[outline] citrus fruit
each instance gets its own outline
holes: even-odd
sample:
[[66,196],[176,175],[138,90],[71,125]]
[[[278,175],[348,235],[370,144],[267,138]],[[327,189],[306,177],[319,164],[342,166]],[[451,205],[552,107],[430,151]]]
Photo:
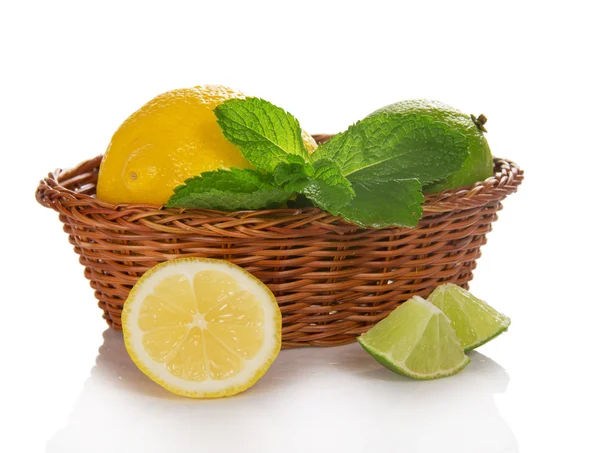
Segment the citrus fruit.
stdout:
[[470,359],[465,355],[462,347],[454,332],[446,315],[432,304],[419,296],[415,296],[402,304],[385,318],[365,333],[358,337],[358,341],[364,349],[383,365],[394,372],[417,379],[433,379],[449,376],[457,373],[470,363]]
[[383,113],[412,115],[411,114],[425,115],[436,121],[444,124],[467,137],[469,145],[469,154],[461,169],[443,180],[430,184],[423,189],[425,193],[430,193],[463,186],[468,186],[485,179],[493,175],[493,158],[487,141],[483,134],[485,121],[484,115],[478,118],[461,112],[455,108],[437,101],[419,99],[400,102],[381,108],[368,116],[372,116]]
[[[185,180],[206,171],[235,167],[248,168],[253,167],[236,147],[224,137],[213,112],[214,108],[227,100],[244,97],[243,93],[218,85],[207,85],[173,90],[157,96],[127,118],[115,133],[106,151],[100,167],[97,188],[97,198],[112,203],[134,203],[165,204],[177,186],[183,184]],[[302,137],[309,152],[316,148],[316,142],[305,132]]]
[[508,317],[498,312],[486,303],[474,296],[466,290],[454,284],[443,284],[435,289],[427,299],[445,313],[450,320],[459,340],[466,351],[474,349],[486,343],[508,329],[511,322]]
[[173,393],[190,397],[207,398],[233,395],[248,388],[258,381],[276,357],[281,347],[281,313],[274,296],[264,284],[243,269],[226,261],[197,258],[182,258],[159,264],[147,271],[132,289],[123,309],[122,322],[126,349],[138,368],[154,381]]

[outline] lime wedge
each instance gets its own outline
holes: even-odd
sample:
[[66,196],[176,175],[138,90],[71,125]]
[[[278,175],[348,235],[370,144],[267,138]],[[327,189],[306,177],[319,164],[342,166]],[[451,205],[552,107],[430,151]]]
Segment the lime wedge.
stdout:
[[508,317],[498,312],[486,303],[474,296],[466,290],[454,284],[444,284],[435,289],[427,299],[445,313],[450,320],[453,328],[465,351],[474,349],[484,344],[508,329],[511,322]]
[[434,379],[448,376],[459,373],[471,360],[465,355],[462,347],[446,315],[432,304],[419,296],[415,296],[402,304],[384,319],[358,338],[358,341],[366,351],[387,368],[397,373],[417,379]]

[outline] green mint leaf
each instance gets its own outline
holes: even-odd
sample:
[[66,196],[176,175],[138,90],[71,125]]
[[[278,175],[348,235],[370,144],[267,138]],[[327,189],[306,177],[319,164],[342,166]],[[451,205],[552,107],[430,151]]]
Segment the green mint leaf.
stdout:
[[220,170],[203,173],[199,176],[186,180],[185,184],[176,188],[167,203],[167,207],[197,208],[214,209],[230,211],[248,209],[272,208],[280,206],[290,198],[292,192],[280,187],[276,184],[272,175],[265,174],[253,169],[241,169],[233,168],[229,170]]
[[311,161],[326,158],[336,162],[340,167],[343,174],[352,182],[384,181],[416,178],[424,185],[440,180],[459,170],[468,156],[468,139],[461,133],[453,130],[445,124],[429,116],[420,114],[398,114],[382,113],[365,119],[356,123],[347,130],[321,145],[311,156]]
[[304,195],[320,208],[329,212],[334,215],[338,215],[344,207],[350,203],[355,196],[355,192],[350,182],[343,175],[340,168],[333,162],[327,159],[322,159],[313,162],[314,176],[307,179],[307,184],[302,188],[298,188],[298,191]]
[[278,163],[287,162],[304,162],[308,160],[308,153],[301,138],[302,131],[297,120],[284,110],[264,100],[257,98],[247,98],[245,99],[233,99],[226,101],[215,108],[214,112],[225,137],[240,149],[241,153],[260,171],[273,172]]
[[355,198],[339,212],[347,220],[362,227],[384,228],[392,226],[403,227],[416,227],[422,215],[422,209],[421,204],[424,200],[421,183],[416,179],[405,179],[401,180],[392,180],[384,182],[354,182],[352,186],[356,194]]
[[279,163],[276,167],[273,173],[274,180],[277,185],[293,192],[301,192],[308,183],[315,172],[313,166],[307,163]]
[[294,163],[290,164],[280,163],[275,169],[273,175],[276,184],[288,191],[301,194],[311,201],[317,206],[335,215],[339,214],[340,210],[352,200],[354,193],[351,184],[341,173],[340,169],[335,163],[324,159],[311,164],[306,163],[302,164]]
[[329,160],[323,159],[311,164],[306,163],[300,164],[295,163],[291,164],[281,163],[275,168],[273,175],[276,184],[291,192],[302,194],[317,206],[335,215],[339,214],[340,210],[351,201],[354,196],[354,191],[351,184],[342,174],[338,166]]

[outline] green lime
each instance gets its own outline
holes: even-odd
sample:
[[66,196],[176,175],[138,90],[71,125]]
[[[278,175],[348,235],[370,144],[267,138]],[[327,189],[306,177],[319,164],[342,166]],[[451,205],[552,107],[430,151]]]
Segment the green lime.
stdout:
[[366,351],[387,368],[397,373],[417,379],[434,379],[448,376],[459,373],[471,360],[465,355],[462,347],[446,315],[432,304],[419,296],[415,296],[402,304],[385,318],[359,337],[358,341]]
[[437,101],[423,100],[409,100],[386,106],[374,112],[370,116],[383,113],[391,113],[395,114],[402,113],[415,113],[428,116],[432,119],[445,125],[467,137],[469,146],[469,155],[463,164],[461,169],[443,180],[432,183],[422,189],[426,193],[432,193],[463,186],[468,186],[485,179],[493,175],[493,158],[487,141],[483,134],[485,130],[483,126],[487,120],[482,114],[478,118],[465,114],[450,106]]
[[454,284],[444,284],[435,289],[427,299],[445,313],[450,320],[453,328],[465,351],[474,349],[484,344],[508,329],[511,322],[510,318],[498,312],[486,303],[474,296],[466,290]]

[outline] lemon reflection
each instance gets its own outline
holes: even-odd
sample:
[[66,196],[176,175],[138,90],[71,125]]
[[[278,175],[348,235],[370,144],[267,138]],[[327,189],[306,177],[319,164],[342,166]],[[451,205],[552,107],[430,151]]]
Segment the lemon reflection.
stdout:
[[65,426],[48,441],[47,453],[142,452],[147,453],[168,451],[187,452],[321,452],[342,451],[346,453],[429,452],[516,452],[518,448],[514,435],[496,407],[493,396],[506,390],[510,377],[498,364],[478,352],[469,353],[473,362],[462,372],[451,378],[422,382],[398,376],[377,363],[356,344],[332,348],[308,348],[283,351],[265,375],[254,387],[236,396],[214,400],[193,400],[171,394],[143,375],[129,359],[120,333],[107,329],[97,360]]

